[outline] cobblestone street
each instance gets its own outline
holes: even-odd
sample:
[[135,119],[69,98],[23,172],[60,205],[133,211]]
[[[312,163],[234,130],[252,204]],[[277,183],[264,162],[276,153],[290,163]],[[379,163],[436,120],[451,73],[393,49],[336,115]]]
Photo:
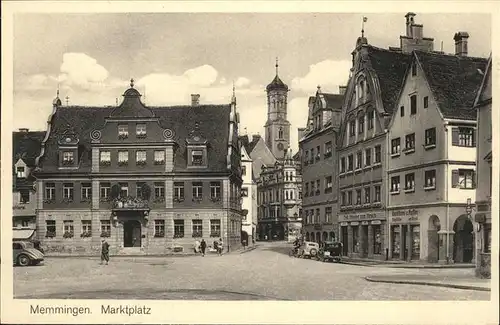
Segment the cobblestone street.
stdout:
[[372,275],[400,275],[409,274],[434,275],[444,277],[473,275],[473,269],[400,269],[380,267],[368,267],[344,264],[322,263],[305,259],[290,258],[286,253],[291,247],[283,243],[260,243],[258,249],[242,254],[235,252],[224,256],[150,257],[122,257],[112,258],[109,265],[99,265],[99,259],[86,257],[78,258],[46,258],[44,265],[31,267],[14,267],[14,298],[29,298],[62,299],[66,298],[87,299],[193,299],[212,300],[216,299],[233,300],[424,300],[488,300],[491,293],[485,292],[416,285],[367,282],[364,277]]

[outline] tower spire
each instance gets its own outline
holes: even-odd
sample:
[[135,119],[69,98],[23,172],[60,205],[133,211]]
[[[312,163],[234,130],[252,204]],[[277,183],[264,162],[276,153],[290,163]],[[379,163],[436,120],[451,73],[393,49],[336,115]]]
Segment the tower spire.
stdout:
[[278,57],[276,57],[276,62],[275,66],[276,70],[276,76],[278,76],[278,68],[279,66],[278,61]]
[[235,84],[233,79],[232,88],[232,96],[231,101],[232,103],[236,103],[235,87]]
[[363,16],[362,24],[361,37],[364,37],[364,23],[367,22],[367,17]]

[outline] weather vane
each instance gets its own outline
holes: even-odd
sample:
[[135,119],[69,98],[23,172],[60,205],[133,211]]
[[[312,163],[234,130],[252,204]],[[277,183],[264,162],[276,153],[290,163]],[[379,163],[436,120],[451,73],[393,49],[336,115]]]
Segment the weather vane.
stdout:
[[362,31],[362,37],[364,37],[364,23],[367,22],[367,17],[363,16],[362,24],[362,28],[361,33]]

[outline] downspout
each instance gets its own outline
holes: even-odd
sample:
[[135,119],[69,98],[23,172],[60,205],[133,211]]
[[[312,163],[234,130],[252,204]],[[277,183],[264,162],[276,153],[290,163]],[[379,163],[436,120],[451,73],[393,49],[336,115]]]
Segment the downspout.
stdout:
[[445,138],[445,157],[446,161],[445,170],[445,189],[446,211],[446,264],[449,264],[450,260],[449,244],[449,233],[450,235],[449,226],[449,184],[449,167],[448,152],[449,148],[448,147],[449,143],[448,134],[448,128],[449,122],[445,120],[444,124]]
[[[390,236],[391,228],[388,206],[389,208],[389,196],[390,194],[387,188],[389,184],[388,166],[389,158],[389,138],[388,129],[384,129],[384,132],[386,141],[384,153],[384,166],[385,170],[384,177],[385,181],[380,188],[384,191],[385,202],[386,224],[386,231],[387,235],[385,236],[387,239],[387,245],[386,245],[388,252],[386,252],[386,259],[388,260],[389,254],[392,250],[391,235]],[[401,234],[400,239],[401,241]],[[391,256],[392,259],[392,253]]]

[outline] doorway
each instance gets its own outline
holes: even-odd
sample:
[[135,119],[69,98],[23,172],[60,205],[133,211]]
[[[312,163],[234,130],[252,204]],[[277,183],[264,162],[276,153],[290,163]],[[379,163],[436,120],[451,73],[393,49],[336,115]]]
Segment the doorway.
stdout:
[[456,263],[471,263],[473,259],[474,255],[474,241],[473,224],[466,215],[461,215],[455,222],[453,229],[455,233],[454,235],[453,258]]
[[141,223],[137,220],[129,220],[124,222],[124,247],[141,247],[141,240],[142,234]]
[[440,247],[439,236],[438,232],[441,230],[441,226],[440,221],[438,216],[433,215],[429,218],[428,227],[428,254],[427,258],[428,262],[435,263],[439,261],[440,257],[439,253],[440,251]]
[[407,240],[408,230],[408,225],[402,225],[401,228],[402,232],[401,233],[401,245],[402,251],[403,257],[402,255],[402,260],[407,260],[408,256],[408,244]]
[[362,243],[361,252],[361,256],[366,257],[368,254],[368,225],[363,225],[362,228]]
[[341,229],[342,247],[342,254],[345,256],[349,255],[348,254],[348,227],[346,226],[342,226]]

